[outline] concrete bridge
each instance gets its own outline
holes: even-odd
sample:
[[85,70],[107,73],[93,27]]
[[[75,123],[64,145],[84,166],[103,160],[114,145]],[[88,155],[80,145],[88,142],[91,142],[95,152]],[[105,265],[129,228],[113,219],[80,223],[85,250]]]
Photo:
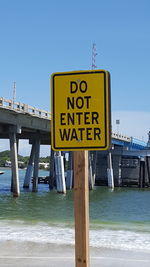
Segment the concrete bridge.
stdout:
[[[37,191],[38,173],[39,156],[40,148],[40,144],[51,145],[50,134],[50,130],[51,113],[19,102],[14,102],[0,97],[0,139],[9,139],[10,141],[11,158],[12,166],[12,191],[14,196],[18,196],[20,194],[19,187],[18,164],[17,159],[17,155],[18,145],[19,139],[28,139],[30,144],[32,144],[32,146],[29,163],[27,169],[24,183],[24,187],[29,187],[29,183],[31,178],[32,172],[33,170],[33,186],[32,190],[33,192]],[[101,155],[107,154],[107,159],[109,168],[112,169],[111,153],[114,157],[121,156],[124,152],[127,156],[132,153],[132,156],[137,156],[150,155],[147,149],[147,144],[144,142],[131,137],[120,135],[121,134],[112,133],[112,147],[111,151],[105,152],[95,152]],[[55,169],[59,177],[60,171],[60,167],[58,162],[58,168]],[[51,160],[51,171],[53,168],[53,160]],[[56,153],[57,156],[61,158],[61,153]],[[118,162],[116,159],[114,165]],[[92,158],[96,158],[94,155]],[[34,169],[33,166],[33,161],[34,163]],[[91,162],[92,165],[95,164]]]
[[29,163],[26,174],[25,180],[24,187],[28,187],[29,181],[31,177],[33,166],[34,161],[33,182],[33,191],[37,191],[38,168],[39,160],[40,144],[50,144],[50,112],[46,111],[18,102],[13,102],[12,100],[8,100],[0,97],[0,139],[9,139],[10,141],[11,160],[12,166],[12,184],[11,188],[14,196],[18,196],[20,193],[19,185],[18,166],[17,154],[18,148],[19,139],[28,139],[30,144],[32,144],[32,148]]
[[[19,139],[28,139],[31,143],[37,136],[40,137],[40,143],[50,145],[51,142],[50,137],[50,129],[51,113],[47,111],[41,110],[29,105],[18,102],[13,102],[12,100],[8,100],[0,97],[0,139],[8,139],[10,131],[13,128],[16,133],[16,137]],[[140,140],[127,136],[115,133],[112,133],[112,144],[118,146],[123,147],[129,150],[135,150],[133,149],[141,150],[146,149],[147,145],[146,143]]]
[[13,103],[13,101],[11,100],[7,100],[3,98],[0,98],[0,137],[1,139],[5,138],[8,139],[10,131],[14,131],[16,134],[17,139],[28,139],[31,143],[36,137],[40,138],[41,145],[42,144],[50,144],[50,122],[51,116],[50,112],[46,111],[18,102]]

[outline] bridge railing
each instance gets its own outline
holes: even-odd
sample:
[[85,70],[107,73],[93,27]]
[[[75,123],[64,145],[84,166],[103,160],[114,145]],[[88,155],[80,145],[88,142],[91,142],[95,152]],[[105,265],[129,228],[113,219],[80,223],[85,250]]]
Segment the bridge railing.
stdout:
[[112,138],[121,140],[127,142],[131,142],[132,138],[131,140],[131,137],[127,136],[117,133],[112,133]]
[[145,141],[137,139],[137,138],[132,137],[131,140],[132,138],[132,143],[134,143],[136,145],[145,146],[143,147],[147,146],[147,143]]
[[[16,112],[22,113],[29,114],[33,116],[39,117],[51,120],[51,113],[47,111],[40,109],[34,107],[29,105],[18,102],[14,102],[13,100],[9,100],[2,97],[0,99],[0,108],[3,108],[15,111]],[[112,138],[121,140],[129,143],[133,143],[145,146],[146,143],[140,140],[136,139],[132,137],[126,136],[119,133],[112,133]]]
[[40,109],[34,107],[26,104],[24,104],[20,102],[14,102],[13,100],[9,100],[2,97],[0,99],[0,108],[5,108],[7,109],[17,111],[15,112],[27,113],[31,115],[43,118],[51,119],[51,113],[47,111]]

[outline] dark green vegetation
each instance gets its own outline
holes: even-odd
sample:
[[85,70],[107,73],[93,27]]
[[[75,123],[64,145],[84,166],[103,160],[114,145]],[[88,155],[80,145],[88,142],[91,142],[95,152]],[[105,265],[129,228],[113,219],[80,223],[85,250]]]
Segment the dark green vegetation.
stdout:
[[[0,152],[0,167],[5,167],[6,160],[7,161],[11,161],[10,151],[6,150],[7,151]],[[26,167],[28,163],[29,158],[28,156],[24,157],[18,154],[18,161],[23,163],[22,166],[22,167]],[[40,158],[40,162],[49,163],[50,161],[50,157],[48,156],[46,157],[42,157]]]

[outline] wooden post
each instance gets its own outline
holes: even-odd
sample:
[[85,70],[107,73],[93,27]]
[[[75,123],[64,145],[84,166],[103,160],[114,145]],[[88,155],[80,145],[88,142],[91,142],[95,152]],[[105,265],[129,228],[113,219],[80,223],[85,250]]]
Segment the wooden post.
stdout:
[[75,253],[76,267],[89,267],[89,191],[88,170],[88,151],[78,151],[74,153],[74,196],[75,228]]

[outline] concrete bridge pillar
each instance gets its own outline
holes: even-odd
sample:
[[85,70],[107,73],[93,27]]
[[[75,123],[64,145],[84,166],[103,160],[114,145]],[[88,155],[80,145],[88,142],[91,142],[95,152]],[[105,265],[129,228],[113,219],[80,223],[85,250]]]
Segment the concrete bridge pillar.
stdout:
[[108,184],[108,188],[109,187],[113,189],[114,189],[114,179],[113,175],[112,160],[111,153],[109,150],[107,157],[108,166],[107,171]]
[[73,185],[73,162],[72,158],[73,154],[72,152],[69,152],[68,165],[66,179],[66,188],[70,190],[72,189]]
[[145,175],[146,177],[145,168],[145,158],[143,157],[141,157],[140,162],[139,178],[139,188],[144,188],[145,186],[146,178]]
[[117,186],[121,186],[122,182],[121,175],[121,156],[119,155],[113,155],[113,167],[114,181],[114,185]]
[[146,156],[146,165],[147,169],[148,183],[148,188],[150,185],[150,157],[148,156]]
[[61,152],[59,151],[60,152],[56,152],[55,161],[55,166],[56,176],[56,180],[57,192],[60,193],[66,193],[66,187],[65,180],[64,167],[63,156],[61,156]]
[[92,167],[92,171],[93,181],[95,185],[96,172],[96,168],[97,158],[97,151],[92,151],[92,156],[91,157],[92,161],[91,159]]
[[89,185],[89,189],[92,190],[94,186],[95,182],[93,179],[94,177],[93,178],[92,165],[92,161],[90,152],[88,152],[88,173]]
[[[16,142],[17,150],[17,154],[18,156],[19,144],[19,140],[16,135]],[[13,173],[11,176],[11,192],[13,192]],[[17,161],[18,163],[18,160]]]
[[49,189],[53,189],[54,187],[55,176],[55,172],[54,157],[54,152],[51,146],[50,164],[50,168],[49,181]]
[[32,146],[29,160],[28,165],[27,167],[24,181],[23,188],[29,188],[30,183],[33,171],[33,164],[35,156],[35,150],[36,144],[34,143],[33,142]]
[[37,192],[38,190],[38,179],[39,167],[39,163],[40,147],[40,138],[37,138],[35,141],[35,150],[34,163],[33,178],[33,183],[32,192]]
[[88,174],[89,178],[89,189],[91,190],[93,189],[95,184],[96,170],[97,153],[97,151],[90,151],[88,152],[89,158],[88,156],[89,160],[89,166],[88,164],[89,168],[89,176]]
[[19,182],[19,178],[18,165],[17,148],[17,142],[16,133],[21,131],[21,128],[20,130],[15,126],[10,126],[9,129],[10,146],[11,157],[11,161],[12,177],[12,183],[11,185],[14,198],[15,197],[19,197],[20,193]]

